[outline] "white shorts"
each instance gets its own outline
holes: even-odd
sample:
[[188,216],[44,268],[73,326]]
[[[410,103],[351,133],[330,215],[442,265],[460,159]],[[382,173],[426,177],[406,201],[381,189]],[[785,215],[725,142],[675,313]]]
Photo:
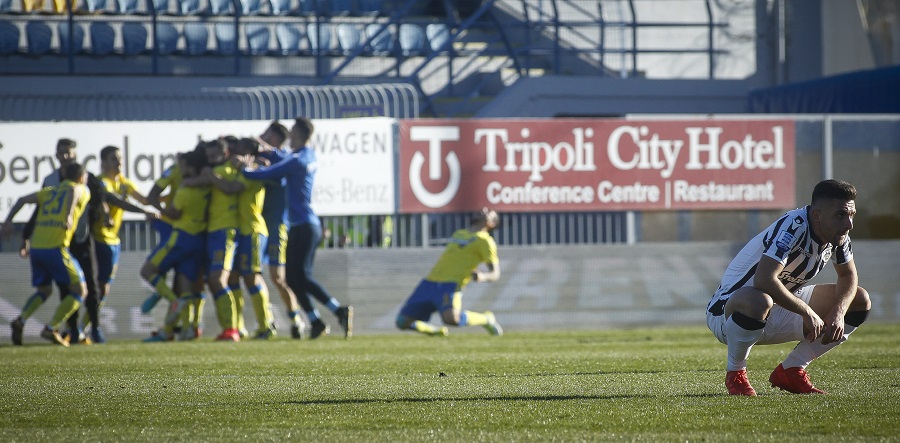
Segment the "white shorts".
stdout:
[[[803,323],[801,316],[776,304],[771,310],[765,326],[763,336],[756,344],[774,344],[804,340]],[[707,326],[721,343],[727,344],[727,338],[724,331],[726,315],[715,316],[707,311]],[[796,297],[809,304],[815,285],[808,285],[793,293]]]

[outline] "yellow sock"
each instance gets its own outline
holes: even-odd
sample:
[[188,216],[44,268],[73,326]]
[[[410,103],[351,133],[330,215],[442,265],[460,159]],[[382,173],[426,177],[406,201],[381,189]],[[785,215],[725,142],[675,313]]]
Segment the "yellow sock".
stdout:
[[193,301],[192,306],[194,310],[195,314],[192,319],[192,326],[199,329],[202,318],[202,309],[205,303],[205,297],[196,297]]
[[69,316],[78,311],[81,305],[81,301],[70,295],[64,298],[58,307],[51,321],[50,325],[53,330],[58,329],[60,326]]
[[483,326],[488,323],[486,314],[470,311],[464,311],[463,316],[465,317],[465,321],[461,322],[460,326]]
[[412,326],[416,331],[427,334],[434,334],[441,329],[439,327],[426,322],[420,321],[415,321]]
[[217,314],[220,325],[223,329],[236,329],[237,325],[234,313],[234,306],[233,295],[229,289],[225,288],[213,297],[216,307]]
[[47,297],[39,292],[35,292],[28,300],[25,305],[21,314],[22,319],[27,319],[43,304]]
[[157,275],[156,279],[156,283],[154,283],[154,287],[159,295],[163,298],[171,302],[175,300],[177,296],[175,293],[167,284],[165,277],[161,275]]
[[246,330],[244,316],[244,304],[243,292],[239,285],[236,287],[231,287],[230,289],[233,299],[233,313],[238,330]]
[[255,314],[258,325],[258,331],[265,331],[273,324],[273,316],[270,307],[269,295],[267,289],[264,285],[259,285],[251,289],[254,291],[251,295],[251,299],[253,304]]

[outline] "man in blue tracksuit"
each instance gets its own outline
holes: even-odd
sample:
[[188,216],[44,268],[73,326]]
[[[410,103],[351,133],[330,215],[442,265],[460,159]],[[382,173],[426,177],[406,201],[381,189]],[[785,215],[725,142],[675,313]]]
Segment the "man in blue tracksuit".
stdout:
[[245,178],[256,180],[273,180],[285,178],[286,202],[289,228],[286,259],[286,273],[288,285],[297,296],[298,301],[310,320],[311,325],[310,338],[316,338],[329,332],[328,326],[323,322],[317,309],[312,306],[310,294],[325,305],[336,315],[344,332],[345,338],[349,339],[352,333],[352,307],[343,305],[326,291],[312,276],[315,254],[322,237],[322,229],[319,219],[310,206],[317,163],[315,151],[307,145],[313,133],[313,126],[309,119],[298,117],[289,133],[291,152],[275,149],[268,149],[262,155],[270,161],[271,165],[254,170],[244,169]]

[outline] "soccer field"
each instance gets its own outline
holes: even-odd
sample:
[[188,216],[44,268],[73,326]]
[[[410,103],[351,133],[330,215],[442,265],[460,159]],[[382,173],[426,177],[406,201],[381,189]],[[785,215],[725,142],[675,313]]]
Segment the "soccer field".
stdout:
[[22,347],[0,345],[0,438],[4,441],[425,441],[899,441],[900,435],[900,324],[866,324],[845,343],[809,367],[812,381],[829,395],[791,395],[768,387],[768,374],[791,349],[790,345],[756,346],[749,362],[750,379],[761,395],[755,398],[727,396],[723,385],[725,350],[704,327],[692,327],[595,331],[510,333],[500,338],[462,332],[442,339],[411,334],[360,335],[349,341],[330,336],[314,341],[295,341],[285,338],[264,342],[219,343],[206,339],[157,345],[121,340],[100,346],[76,346],[68,349],[43,343],[29,343]]

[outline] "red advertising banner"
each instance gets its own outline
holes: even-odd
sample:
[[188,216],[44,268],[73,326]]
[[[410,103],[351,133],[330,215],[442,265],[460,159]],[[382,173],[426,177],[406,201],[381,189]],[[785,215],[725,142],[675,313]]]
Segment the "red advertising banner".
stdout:
[[435,120],[400,120],[399,210],[405,213],[474,211],[486,206],[509,212],[632,210],[783,209],[795,207],[795,166],[794,123],[786,120],[708,120],[646,121],[586,119],[494,120]]

